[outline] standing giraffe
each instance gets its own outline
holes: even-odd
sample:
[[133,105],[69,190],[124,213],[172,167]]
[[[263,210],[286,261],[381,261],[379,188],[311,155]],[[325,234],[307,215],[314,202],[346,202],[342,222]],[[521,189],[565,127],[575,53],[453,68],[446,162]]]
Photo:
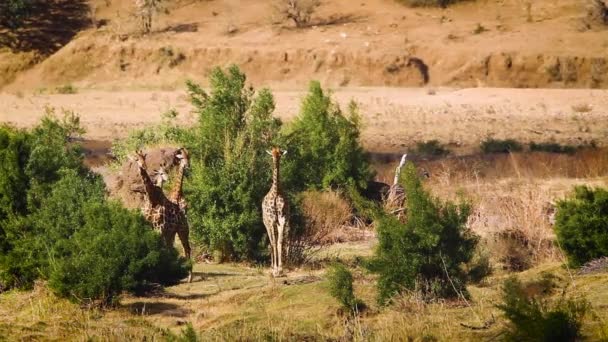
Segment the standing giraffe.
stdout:
[[272,274],[276,277],[282,275],[282,269],[283,245],[284,237],[289,237],[289,205],[284,195],[281,190],[279,177],[280,175],[279,169],[281,156],[287,153],[276,147],[267,152],[272,156],[273,162],[272,184],[269,192],[264,198],[262,205],[263,215],[263,221],[267,231],[271,247],[271,260]]
[[[137,151],[136,156],[141,178],[144,184],[145,195],[143,211],[145,218],[153,225],[155,229],[159,230],[167,246],[173,246],[176,234],[178,235],[183,246],[186,258],[190,261],[191,255],[191,250],[189,242],[189,231],[187,219],[185,213],[180,207],[180,205],[169,200],[164,194],[161,187],[154,185],[147,172],[147,168],[145,160],[145,155],[141,151]],[[157,184],[161,186],[166,177],[163,165],[158,171]],[[192,270],[189,271],[188,283],[192,281]]]

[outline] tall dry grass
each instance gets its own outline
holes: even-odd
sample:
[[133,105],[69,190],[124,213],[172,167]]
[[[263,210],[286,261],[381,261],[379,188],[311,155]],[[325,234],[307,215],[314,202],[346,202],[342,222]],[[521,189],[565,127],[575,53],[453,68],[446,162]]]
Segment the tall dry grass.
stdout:
[[[462,197],[471,202],[474,209],[469,221],[470,228],[482,237],[482,246],[489,251],[495,266],[511,270],[522,270],[546,261],[561,260],[562,256],[555,244],[555,237],[548,214],[554,202],[562,198],[576,185],[582,184],[595,185],[605,185],[608,174],[608,151],[604,149],[585,149],[570,155],[539,152],[448,157],[429,161],[421,160],[414,162],[419,168],[428,170],[431,176],[425,183],[435,196],[454,200]],[[379,179],[392,179],[393,163],[377,165]]]

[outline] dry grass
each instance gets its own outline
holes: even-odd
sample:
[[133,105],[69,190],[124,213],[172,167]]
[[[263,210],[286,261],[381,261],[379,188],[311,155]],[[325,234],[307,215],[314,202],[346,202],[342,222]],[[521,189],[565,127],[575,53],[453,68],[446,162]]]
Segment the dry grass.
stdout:
[[342,242],[355,241],[360,240],[365,237],[365,230],[353,226],[355,218],[352,213],[353,209],[349,203],[338,193],[334,191],[309,191],[303,194],[302,210],[307,222],[307,238],[314,242],[315,244],[324,245]]
[[[481,155],[450,157],[433,161],[417,161],[416,165],[429,171],[432,177],[425,181],[428,188],[438,197],[455,200],[463,197],[472,203],[474,209],[469,222],[470,227],[482,237],[483,248],[491,252],[490,257],[496,269],[521,270],[546,262],[562,260],[562,256],[555,244],[555,236],[547,213],[553,203],[562,198],[576,185],[584,184],[605,186],[608,174],[608,152],[602,149],[585,149],[570,155],[539,152],[492,155]],[[392,174],[392,164],[379,166],[379,178],[388,180]]]

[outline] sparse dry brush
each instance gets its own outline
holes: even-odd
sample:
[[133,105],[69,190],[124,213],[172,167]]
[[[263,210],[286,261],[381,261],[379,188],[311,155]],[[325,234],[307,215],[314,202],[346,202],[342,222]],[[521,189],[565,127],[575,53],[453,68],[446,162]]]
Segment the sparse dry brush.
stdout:
[[275,14],[281,22],[285,20],[291,20],[295,25],[298,28],[306,27],[310,23],[312,15],[320,3],[319,0],[275,0],[273,5]]

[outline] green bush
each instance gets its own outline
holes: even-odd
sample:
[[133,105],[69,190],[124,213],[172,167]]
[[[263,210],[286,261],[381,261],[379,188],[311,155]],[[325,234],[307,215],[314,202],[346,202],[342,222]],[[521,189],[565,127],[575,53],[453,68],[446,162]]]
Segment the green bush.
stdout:
[[31,13],[34,4],[36,0],[5,0],[0,3],[0,24],[12,29],[18,28],[22,23]]
[[116,203],[102,203],[86,204],[83,209],[84,223],[69,239],[56,241],[59,257],[51,260],[49,276],[49,285],[58,295],[79,301],[97,300],[105,304],[112,303],[122,291],[140,293],[153,283],[167,285],[174,284],[188,274],[188,266],[173,247],[167,247],[156,232],[152,228],[138,213],[127,210]]
[[[30,215],[41,208],[41,201],[51,192],[53,184],[61,178],[62,172],[71,170],[81,175],[86,174],[82,162],[82,155],[79,145],[69,143],[71,138],[81,133],[78,117],[68,111],[62,121],[50,115],[45,116],[38,125],[30,132],[5,126],[0,126],[0,287],[29,287],[39,274],[36,268],[37,262],[29,257],[29,248],[19,249],[20,245],[28,246],[28,238],[31,233]],[[54,114],[52,110],[47,114]]]
[[555,303],[551,303],[540,295],[530,295],[523,284],[514,276],[506,280],[503,287],[503,303],[497,306],[504,314],[510,324],[505,333],[506,340],[511,341],[577,341],[581,336],[581,326],[582,320],[589,308],[589,304],[584,300],[577,300],[561,298]]
[[577,186],[570,197],[557,203],[555,230],[560,246],[566,253],[570,265],[577,267],[587,262],[600,257],[608,256],[608,191],[602,188],[592,189],[585,186]]
[[253,89],[245,87],[246,78],[235,65],[225,72],[218,68],[213,71],[210,78],[211,93],[207,94],[198,86],[192,83],[188,84],[191,100],[199,117],[199,122],[193,133],[195,138],[190,149],[192,162],[190,176],[187,180],[185,190],[187,200],[190,206],[189,217],[195,239],[215,251],[219,251],[224,259],[258,259],[267,256],[266,240],[266,231],[262,221],[261,202],[270,187],[271,179],[271,160],[265,151],[271,146],[272,138],[277,136],[280,123],[271,116],[275,106],[271,92],[265,89],[256,94]]
[[175,109],[170,109],[162,114],[162,120],[160,124],[147,127],[131,131],[126,139],[118,140],[112,144],[112,153],[115,158],[117,164],[120,165],[126,161],[129,155],[138,150],[143,150],[146,146],[173,145],[177,144],[185,146],[189,146],[195,139],[192,129],[180,127],[176,124],[176,119],[179,113]]
[[530,150],[533,151],[553,153],[567,154],[571,154],[576,153],[577,147],[569,145],[561,145],[557,143],[530,143]]
[[343,265],[339,263],[334,263],[328,271],[328,278],[330,294],[339,301],[339,302],[346,311],[351,313],[357,311],[362,305],[361,301],[355,297],[353,287],[353,278],[351,272]]
[[7,127],[0,127],[0,159],[3,171],[0,175],[0,248],[0,288],[20,287],[29,289],[37,278],[48,279],[50,287],[58,294],[74,300],[92,300],[110,303],[122,291],[139,292],[151,283],[171,284],[187,275],[186,261],[179,257],[175,249],[164,246],[160,237],[139,213],[126,210],[115,203],[108,203],[105,198],[105,187],[100,177],[83,168],[81,149],[71,139],[75,132],[80,132],[77,116],[69,115],[62,121],[49,117],[44,118],[39,126],[28,132]]
[[353,101],[350,105],[348,117],[344,115],[338,105],[332,101],[330,96],[325,94],[319,82],[310,83],[308,96],[303,100],[300,114],[289,127],[285,141],[289,153],[282,168],[286,181],[286,186],[295,191],[336,187],[345,187],[351,183],[360,189],[364,189],[373,175],[368,159],[359,142],[360,132],[360,125],[358,111]]
[[414,165],[408,162],[403,170],[402,184],[407,198],[405,223],[401,222],[397,217],[377,211],[377,229],[379,242],[374,255],[367,265],[370,270],[379,275],[377,284],[380,304],[386,304],[392,296],[405,290],[418,291],[427,299],[439,297],[454,297],[460,294],[467,295],[465,286],[468,276],[462,267],[472,259],[479,239],[467,228],[466,224],[470,211],[470,205],[463,203],[458,205],[432,198],[423,188]]
[[428,140],[430,141],[418,142],[416,144],[416,148],[412,151],[416,154],[423,156],[435,157],[442,156],[449,154],[450,152],[446,147],[437,140]]
[[502,140],[498,139],[489,138],[481,142],[481,151],[486,154],[493,153],[503,153],[518,152],[523,150],[523,146],[518,142],[512,139]]

